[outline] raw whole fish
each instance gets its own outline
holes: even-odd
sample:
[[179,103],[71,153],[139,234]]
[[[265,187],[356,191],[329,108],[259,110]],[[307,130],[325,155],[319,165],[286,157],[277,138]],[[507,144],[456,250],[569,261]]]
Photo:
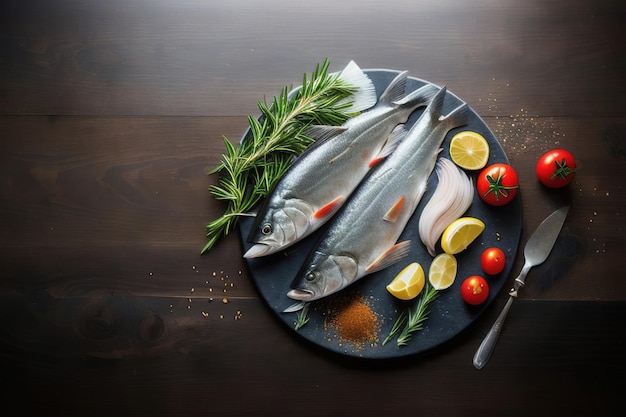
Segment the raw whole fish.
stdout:
[[407,73],[403,71],[389,84],[373,108],[347,121],[340,127],[314,126],[308,134],[316,139],[316,143],[298,158],[278,182],[259,210],[247,241],[255,244],[244,255],[247,259],[268,255],[283,249],[309,235],[330,219],[339,209],[373,166],[389,155],[398,144],[398,135],[393,132],[395,127],[406,122],[413,111],[428,104],[440,89],[430,83],[405,96]]
[[407,255],[410,241],[397,242],[425,191],[428,178],[433,170],[444,138],[450,130],[467,123],[468,106],[464,103],[443,118],[441,114],[446,91],[445,87],[440,90],[421,116],[410,129],[395,151],[368,176],[354,193],[341,212],[337,214],[303,265],[287,295],[294,300],[312,301],[326,296],[346,287],[366,275],[385,268]]

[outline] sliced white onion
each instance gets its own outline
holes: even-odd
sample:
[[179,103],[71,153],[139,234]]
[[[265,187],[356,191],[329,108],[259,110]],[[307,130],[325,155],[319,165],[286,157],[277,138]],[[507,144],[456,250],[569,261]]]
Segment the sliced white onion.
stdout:
[[435,168],[438,179],[438,184],[432,196],[424,208],[420,217],[418,226],[420,238],[432,256],[436,255],[435,246],[447,226],[455,220],[461,217],[471,205],[473,199],[474,189],[473,183],[466,173],[448,159],[440,157]]

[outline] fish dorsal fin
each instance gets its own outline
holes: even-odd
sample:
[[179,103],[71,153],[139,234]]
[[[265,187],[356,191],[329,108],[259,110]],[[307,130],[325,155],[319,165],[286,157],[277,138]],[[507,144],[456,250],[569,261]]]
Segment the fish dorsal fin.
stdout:
[[389,104],[397,101],[403,98],[405,94],[408,71],[403,71],[395,77],[383,92],[380,97],[379,101],[384,102]]
[[370,168],[374,166],[380,162],[392,153],[397,147],[399,143],[403,140],[407,133],[405,125],[401,124],[394,128],[388,137],[383,147],[377,156],[370,162],[369,166]]
[[358,265],[356,261],[353,257],[344,255],[331,255],[330,258],[337,266],[341,272],[341,274],[348,282],[352,282],[357,276],[358,270]]
[[377,98],[376,88],[371,80],[354,61],[350,61],[347,66],[343,69],[339,75],[339,78],[347,84],[353,87],[356,91],[349,97],[336,103],[336,105],[341,105],[351,103],[349,107],[345,111],[348,113],[356,113],[370,108],[376,104]]
[[387,212],[383,218],[383,220],[391,223],[395,223],[398,219],[403,210],[405,203],[405,197],[404,195],[398,199]]
[[397,243],[382,254],[373,262],[366,268],[365,273],[372,273],[384,269],[393,264],[397,262],[403,258],[407,255],[410,248],[410,240]]
[[344,196],[339,196],[321,208],[314,212],[312,217],[316,219],[325,219],[331,217],[341,206],[344,200]]

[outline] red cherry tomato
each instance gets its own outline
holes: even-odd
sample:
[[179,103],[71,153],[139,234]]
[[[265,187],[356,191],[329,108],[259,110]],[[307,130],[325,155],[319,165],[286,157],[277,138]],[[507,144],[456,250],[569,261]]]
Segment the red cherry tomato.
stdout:
[[536,166],[536,175],[539,181],[546,186],[552,188],[558,188],[563,187],[570,183],[575,176],[576,168],[576,161],[571,153],[562,149],[554,149],[547,152],[540,157]]
[[505,266],[506,262],[506,258],[504,252],[500,249],[495,247],[491,247],[483,251],[481,258],[481,266],[484,272],[489,275],[496,275],[502,272]]
[[483,277],[479,276],[470,276],[464,280],[462,284],[460,289],[463,300],[467,303],[471,305],[478,305],[484,302],[488,298],[489,292],[489,286],[487,282]]
[[502,206],[511,202],[517,194],[519,186],[518,177],[516,172],[509,164],[497,163],[489,166],[482,170],[477,178],[476,189],[481,199],[488,204],[495,206]]

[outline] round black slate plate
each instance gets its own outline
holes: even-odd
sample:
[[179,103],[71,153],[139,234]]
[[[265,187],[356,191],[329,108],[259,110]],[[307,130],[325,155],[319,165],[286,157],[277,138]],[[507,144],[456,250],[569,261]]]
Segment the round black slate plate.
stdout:
[[[518,247],[522,225],[521,197],[519,193],[513,202],[503,207],[492,207],[484,204],[476,194],[473,204],[465,215],[479,218],[485,222],[486,228],[482,235],[465,251],[457,255],[458,267],[457,279],[450,289],[441,291],[422,330],[414,334],[407,346],[398,347],[394,340],[382,346],[382,342],[399,314],[408,304],[397,300],[386,291],[385,287],[402,268],[412,261],[420,262],[427,275],[432,259],[419,239],[418,230],[419,215],[436,187],[437,179],[434,172],[429,179],[427,191],[399,240],[412,240],[411,249],[408,257],[384,270],[367,276],[332,297],[362,296],[379,320],[379,337],[377,342],[356,345],[341,339],[333,326],[328,323],[328,301],[320,300],[311,304],[308,314],[309,322],[297,332],[294,327],[296,313],[281,313],[284,309],[295,302],[286,296],[296,274],[315,243],[324,232],[324,228],[283,252],[261,258],[246,260],[253,280],[261,296],[276,315],[296,337],[301,337],[325,349],[344,355],[367,358],[392,358],[421,353],[449,341],[473,323],[493,301],[501,290],[511,270]],[[492,246],[500,247],[508,257],[505,270],[497,276],[486,276],[490,286],[490,294],[488,300],[480,306],[469,306],[462,301],[459,290],[460,285],[464,278],[473,275],[483,275],[479,260],[482,250]],[[444,142],[441,156],[449,158],[449,142],[454,134],[462,130],[472,130],[484,135],[490,146],[489,164],[500,162],[508,164],[508,159],[501,145],[481,118],[472,109],[467,125],[449,132]],[[379,95],[400,71],[376,69],[365,71],[372,80]],[[251,245],[246,240],[252,225],[253,219],[243,217],[240,223],[240,234],[245,252]],[[448,90],[445,100],[443,115],[447,114],[463,102]],[[407,92],[417,88],[428,82],[411,77],[407,81]],[[408,129],[423,110],[417,110],[410,118],[407,124]],[[468,172],[474,183],[478,172]]]

